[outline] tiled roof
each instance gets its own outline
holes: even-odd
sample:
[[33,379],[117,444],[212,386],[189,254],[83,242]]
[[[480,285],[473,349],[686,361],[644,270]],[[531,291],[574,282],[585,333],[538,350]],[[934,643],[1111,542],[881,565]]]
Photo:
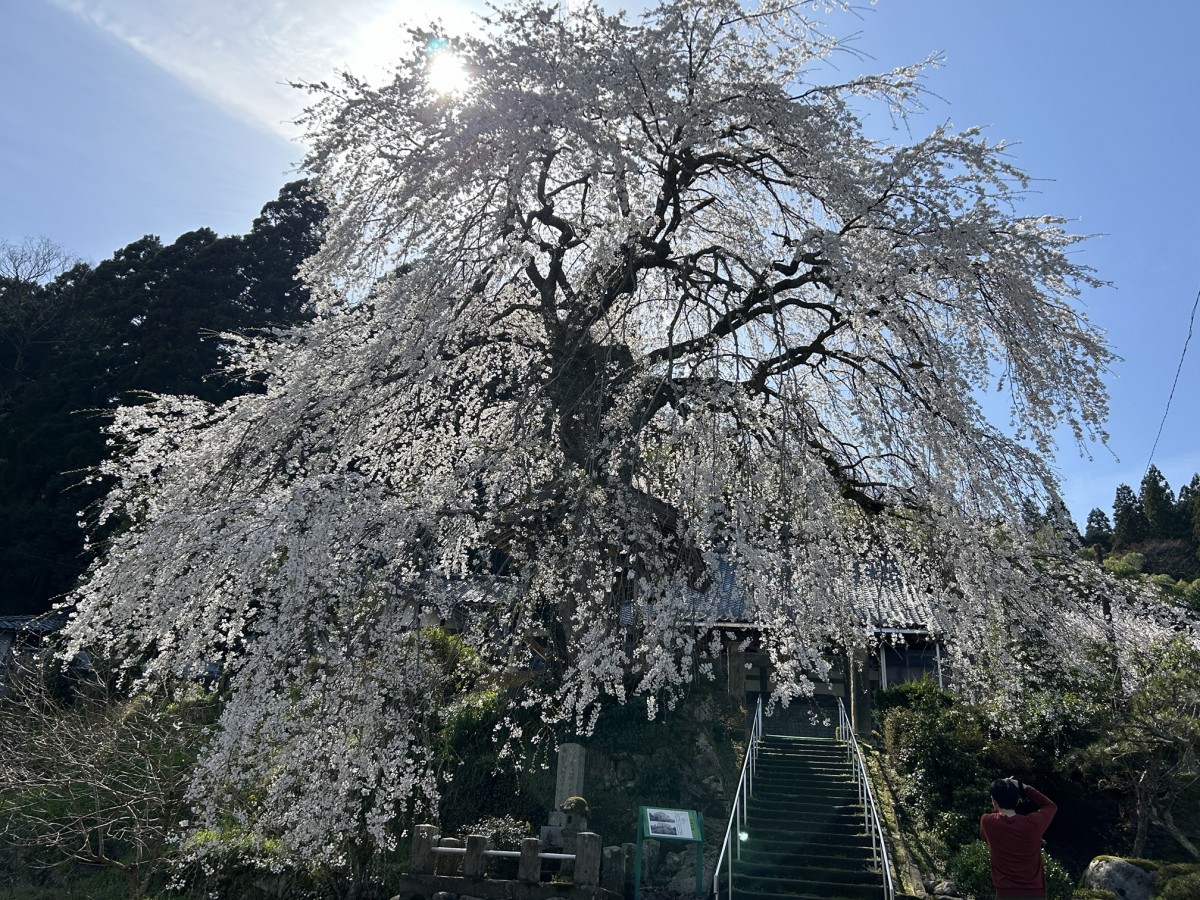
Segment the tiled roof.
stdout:
[[[849,590],[857,619],[876,630],[895,629],[944,633],[947,625],[944,604],[935,602],[935,596],[906,582],[892,565],[875,564],[859,566],[853,583]],[[718,564],[718,578],[707,593],[691,592],[697,612],[712,621],[734,624],[748,622],[745,599],[737,583],[735,565],[723,561]]]
[[64,627],[67,621],[67,617],[64,613],[49,612],[37,615],[0,616],[0,630],[7,631],[30,633],[42,635],[54,632]]

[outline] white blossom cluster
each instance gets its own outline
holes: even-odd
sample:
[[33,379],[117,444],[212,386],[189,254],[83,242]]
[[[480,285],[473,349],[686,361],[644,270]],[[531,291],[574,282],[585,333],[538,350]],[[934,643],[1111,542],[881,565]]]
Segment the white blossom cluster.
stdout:
[[[1068,255],[1076,240],[1057,218],[1020,216],[1014,208],[1027,178],[978,133],[941,130],[909,146],[884,146],[866,138],[849,104],[869,97],[902,110],[919,101],[919,66],[830,86],[811,77],[836,46],[791,1],[667,0],[637,22],[587,5],[562,18],[551,5],[523,0],[497,7],[478,33],[450,40],[471,81],[451,96],[427,84],[429,34],[420,33],[384,88],[353,79],[311,86],[309,166],[332,213],[326,245],[306,266],[320,315],[294,331],[238,341],[235,364],[266,387],[216,408],[175,396],[121,411],[112,429],[117,453],[104,469],[117,483],[101,514],[117,535],[78,595],[73,641],[106,646],[143,679],[218,660],[230,674],[230,702],[193,785],[204,822],[232,814],[310,857],[335,857],[346,835],[389,845],[402,812],[438,798],[429,740],[448,675],[422,646],[421,622],[454,622],[492,676],[530,671],[531,642],[545,660],[524,700],[547,720],[587,731],[599,703],[638,694],[669,704],[695,671],[710,672],[719,649],[709,581],[734,566],[746,621],[763,628],[780,700],[801,696],[828,673],[831,650],[863,646],[866,631],[851,598],[865,559],[887,559],[940,605],[956,672],[966,685],[993,679],[995,696],[1013,696],[1039,664],[1083,665],[1080,645],[1107,638],[1090,575],[1051,540],[1021,531],[1021,501],[1057,497],[1042,456],[1064,422],[1081,442],[1104,437],[1106,344],[1076,308],[1077,291],[1096,279]],[[998,383],[1012,396],[1019,441],[987,423],[975,398]],[[1014,633],[1039,650],[996,666]]]

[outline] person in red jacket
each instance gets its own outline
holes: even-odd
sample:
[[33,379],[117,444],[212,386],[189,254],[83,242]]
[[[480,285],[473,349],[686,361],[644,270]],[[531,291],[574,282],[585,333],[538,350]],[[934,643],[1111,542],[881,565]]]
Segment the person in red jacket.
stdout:
[[[1030,898],[1047,898],[1047,884],[1041,856],[1042,838],[1057,810],[1056,804],[1031,786],[1022,784],[1014,777],[994,781],[990,791],[994,812],[982,815],[980,821],[980,835],[990,848],[991,874],[997,900],[1026,900]],[[1023,797],[1037,806],[1036,811],[1026,815],[1017,814],[1016,807]]]

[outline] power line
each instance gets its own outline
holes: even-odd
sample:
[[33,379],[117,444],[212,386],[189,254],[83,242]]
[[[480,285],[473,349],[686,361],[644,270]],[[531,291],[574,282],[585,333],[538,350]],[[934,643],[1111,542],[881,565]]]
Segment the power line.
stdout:
[[1171,388],[1162,420],[1159,426],[1157,434],[1148,459],[1146,470],[1148,472],[1151,464],[1168,415],[1173,398],[1180,376],[1190,341],[1192,337],[1194,324],[1198,307],[1200,307],[1200,292],[1199,290],[1190,315],[1188,332],[1184,344],[1174,381]]

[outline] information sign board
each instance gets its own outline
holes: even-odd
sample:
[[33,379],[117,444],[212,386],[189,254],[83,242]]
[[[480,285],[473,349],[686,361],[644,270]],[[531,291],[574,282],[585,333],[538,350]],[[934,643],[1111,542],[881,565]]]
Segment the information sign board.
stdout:
[[643,806],[639,808],[634,881],[634,899],[640,900],[640,887],[643,863],[643,840],[677,841],[694,843],[696,847],[696,897],[700,896],[703,880],[703,815],[696,811]]

